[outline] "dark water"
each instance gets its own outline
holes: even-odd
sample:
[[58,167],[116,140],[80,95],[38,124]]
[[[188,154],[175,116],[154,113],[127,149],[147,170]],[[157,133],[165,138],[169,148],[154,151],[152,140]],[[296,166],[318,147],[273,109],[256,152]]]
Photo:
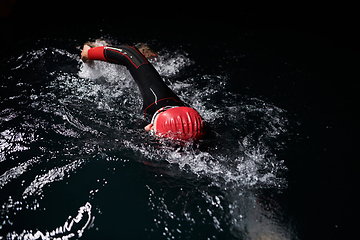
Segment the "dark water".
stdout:
[[[87,21],[85,25],[75,17],[51,24],[43,20],[44,16],[49,18],[52,13],[44,13],[32,6],[33,12],[29,13],[19,6],[14,15],[4,20],[3,25],[11,34],[3,37],[2,41],[10,47],[2,49],[1,66],[0,151],[0,239],[286,239],[345,239],[354,231],[352,218],[355,208],[357,158],[354,137],[359,131],[355,110],[358,106],[355,92],[358,85],[348,79],[356,79],[348,48],[341,48],[309,33],[298,33],[287,30],[258,31],[245,28],[236,33],[233,25],[227,25],[214,21],[204,26],[202,20],[189,29],[184,17],[168,22],[159,17],[149,18],[153,27],[139,29],[140,19],[121,28],[115,21],[116,17],[106,18],[101,15]],[[130,75],[123,67],[98,62],[91,68],[81,63],[78,47],[88,39],[105,38],[116,44],[133,44],[146,41],[161,54],[154,65],[162,77],[181,98],[200,112],[209,127],[207,136],[200,144],[179,147],[160,142],[142,131],[141,97]],[[23,14],[30,18],[29,22],[15,18]],[[211,28],[219,29],[215,34]]]

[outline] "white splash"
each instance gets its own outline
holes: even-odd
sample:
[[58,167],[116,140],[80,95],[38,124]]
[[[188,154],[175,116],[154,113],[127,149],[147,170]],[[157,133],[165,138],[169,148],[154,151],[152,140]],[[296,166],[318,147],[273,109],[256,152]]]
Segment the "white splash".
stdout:
[[33,181],[30,184],[24,191],[22,195],[24,199],[35,194],[36,194],[40,195],[42,192],[42,188],[46,185],[53,182],[57,181],[61,181],[65,176],[67,174],[70,172],[75,170],[81,166],[85,161],[80,159],[81,160],[76,160],[73,162],[62,167],[56,167],[50,170],[45,174],[41,175],[37,175]]
[[159,56],[156,61],[152,61],[154,68],[158,71],[161,76],[166,77],[170,77],[175,75],[178,73],[187,66],[189,66],[195,63],[188,58],[186,53],[178,53],[180,52],[171,53],[165,52]]
[[[38,230],[34,232],[31,230],[23,230],[23,233],[17,234],[16,232],[8,233],[6,237],[10,240],[29,240],[27,239],[35,240],[39,239],[44,240],[60,240],[58,239],[65,240],[70,239],[75,237],[80,238],[83,236],[85,230],[91,227],[95,219],[96,218],[91,216],[91,210],[92,206],[88,201],[85,205],[80,207],[77,214],[73,219],[70,215],[62,227],[60,226],[54,230],[42,232],[42,231]],[[77,224],[81,223],[82,221],[82,225],[78,226]]]
[[12,168],[4,172],[0,177],[0,189],[7,184],[13,179],[15,179],[19,177],[21,175],[28,170],[28,168],[37,163],[40,162],[40,158],[39,157],[35,157],[35,158],[29,160],[25,162],[18,164],[18,166]]

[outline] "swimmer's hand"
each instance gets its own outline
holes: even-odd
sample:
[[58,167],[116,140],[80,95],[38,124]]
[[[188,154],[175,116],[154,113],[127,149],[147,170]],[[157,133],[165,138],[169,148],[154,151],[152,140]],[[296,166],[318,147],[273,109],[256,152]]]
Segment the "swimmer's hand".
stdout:
[[83,49],[81,53],[81,60],[85,63],[89,60],[88,55],[88,50],[92,47],[88,46],[90,45],[84,44]]

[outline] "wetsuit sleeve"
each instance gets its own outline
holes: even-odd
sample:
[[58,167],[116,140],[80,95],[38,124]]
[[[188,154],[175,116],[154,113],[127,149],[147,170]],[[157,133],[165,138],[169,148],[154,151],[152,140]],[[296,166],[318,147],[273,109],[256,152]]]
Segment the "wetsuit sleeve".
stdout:
[[88,50],[88,58],[91,60],[100,60],[121,65],[126,66],[139,88],[143,99],[143,108],[145,116],[152,115],[161,107],[170,106],[184,106],[184,104],[172,90],[165,84],[156,70],[136,48],[130,46],[122,45],[120,46],[105,46],[92,48]]
[[103,46],[99,47],[95,47],[88,50],[88,56],[89,60],[100,60],[125,66],[129,68],[129,71],[133,67],[138,68],[142,65],[150,63],[145,58],[136,48],[129,46]]
[[88,56],[89,60],[99,60],[106,61],[104,54],[104,50],[105,46],[101,46],[103,47],[98,47],[90,48],[88,51]]

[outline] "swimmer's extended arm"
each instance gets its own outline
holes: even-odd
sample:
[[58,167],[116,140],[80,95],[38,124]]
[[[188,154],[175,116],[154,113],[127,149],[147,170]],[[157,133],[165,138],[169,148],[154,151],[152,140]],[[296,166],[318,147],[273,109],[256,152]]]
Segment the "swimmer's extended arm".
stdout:
[[85,44],[81,55],[81,59],[85,62],[88,60],[99,60],[126,66],[130,70],[131,74],[133,74],[132,70],[137,69],[142,65],[150,64],[146,59],[136,48],[129,46],[124,46],[126,45],[112,47],[110,46],[104,46],[91,48],[91,47]]

